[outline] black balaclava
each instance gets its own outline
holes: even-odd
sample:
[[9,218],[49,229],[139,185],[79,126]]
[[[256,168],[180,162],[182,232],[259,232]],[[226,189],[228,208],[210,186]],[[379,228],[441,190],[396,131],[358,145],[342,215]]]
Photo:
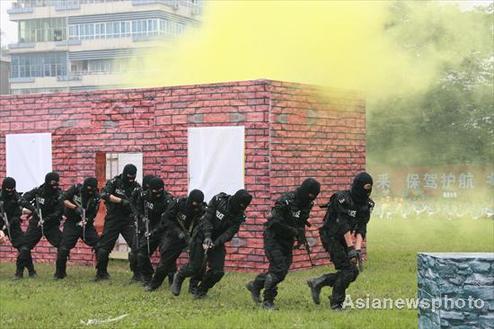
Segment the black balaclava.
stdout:
[[149,189],[149,185],[151,180],[157,176],[154,175],[147,175],[143,177],[142,186],[143,191],[147,191]]
[[124,185],[128,186],[132,184],[135,180],[137,172],[137,168],[134,165],[130,164],[125,165],[125,166],[123,170],[122,179],[124,183]]
[[236,192],[230,199],[229,208],[231,212],[236,214],[239,213],[244,212],[247,207],[250,203],[252,199],[252,195],[248,193],[245,189],[241,189]]
[[96,192],[97,188],[97,179],[93,177],[89,177],[84,180],[82,189],[82,193],[87,196],[92,195]]
[[365,203],[368,199],[372,191],[372,187],[373,181],[372,177],[366,172],[362,172],[357,174],[354,179],[351,188],[350,193],[352,198],[355,202],[360,204]]
[[186,202],[186,207],[188,214],[192,214],[200,212],[202,208],[202,206],[204,199],[204,195],[202,191],[195,189],[190,192]]
[[[7,198],[9,198],[13,196],[15,192],[16,182],[14,178],[10,177],[7,177],[3,180],[2,185],[2,197]],[[8,192],[7,190],[8,188]]]
[[158,177],[155,177],[151,179],[149,183],[149,190],[153,199],[158,199],[163,195],[164,189],[164,183],[162,179]]
[[58,190],[59,186],[59,174],[55,172],[51,172],[47,174],[46,173],[45,180],[45,187],[44,185],[45,191],[49,194],[54,193]]
[[299,205],[306,205],[315,200],[320,192],[320,183],[313,178],[308,178],[303,181],[300,187],[296,189],[295,197]]

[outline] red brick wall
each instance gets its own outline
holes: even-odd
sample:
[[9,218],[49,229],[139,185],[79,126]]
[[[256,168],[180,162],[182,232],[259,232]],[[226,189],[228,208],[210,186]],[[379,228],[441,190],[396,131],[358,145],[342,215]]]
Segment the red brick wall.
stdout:
[[[320,243],[318,229],[321,225],[325,212],[318,206],[327,202],[332,193],[348,188],[354,176],[365,168],[365,104],[360,96],[355,93],[324,89],[299,84],[280,82],[273,82],[271,86],[272,102],[270,118],[271,126],[271,167],[270,172],[271,198],[276,199],[282,192],[295,189],[306,177],[315,177],[321,184],[321,192],[316,201],[309,220],[312,225],[307,231],[307,237],[312,250],[311,256],[314,263],[320,265],[327,263],[327,254]],[[304,249],[294,252],[293,268],[307,268],[308,257]]]
[[[322,204],[334,190],[346,188],[351,176],[365,167],[365,105],[358,95],[334,92],[325,98],[312,86],[264,80],[145,89],[114,90],[0,97],[0,177],[5,176],[5,134],[52,132],[53,168],[61,174],[61,185],[65,188],[89,175],[95,175],[96,152],[143,152],[143,172],[159,175],[165,180],[166,188],[175,195],[185,195],[187,190],[187,127],[238,125],[245,126],[246,142],[245,180],[246,188],[254,194],[254,200],[247,212],[248,220],[232,243],[227,258],[227,269],[242,271],[265,269],[267,265],[262,246],[262,226],[273,202],[281,192],[293,189],[306,177],[313,176],[321,181],[323,193],[318,201]],[[34,250],[35,262],[54,261],[55,250],[43,239]],[[91,263],[91,251],[79,243],[71,254],[71,261]],[[311,230],[318,265],[328,262],[320,249],[315,224]],[[0,246],[0,259],[12,261],[16,253],[8,246]],[[295,257],[294,268],[308,267],[307,257],[301,252]],[[323,213],[316,208],[310,222],[319,223]]]

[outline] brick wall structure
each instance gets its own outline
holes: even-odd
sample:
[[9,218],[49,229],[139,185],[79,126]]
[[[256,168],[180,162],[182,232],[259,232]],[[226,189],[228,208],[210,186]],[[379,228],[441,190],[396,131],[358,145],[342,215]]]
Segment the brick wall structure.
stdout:
[[[365,168],[365,102],[359,94],[353,92],[324,89],[309,85],[268,80],[245,81],[157,88],[108,90],[65,93],[0,96],[0,177],[4,177],[6,170],[5,134],[50,132],[52,136],[53,169],[61,174],[61,186],[65,188],[82,181],[84,177],[96,175],[97,153],[143,152],[143,173],[158,175],[164,179],[167,188],[173,195],[182,196],[187,193],[187,128],[192,127],[225,126],[245,126],[245,188],[253,194],[254,198],[247,212],[248,219],[236,237],[229,243],[226,268],[231,271],[256,271],[267,268],[267,260],[264,254],[262,237],[263,225],[274,201],[282,192],[293,190],[307,177],[314,177],[322,183],[322,191],[316,203],[325,203],[333,192],[348,188],[353,176]],[[316,205],[312,213],[307,236],[313,250],[312,258],[317,265],[328,264],[327,256],[320,243],[317,231],[324,214]],[[43,239],[32,252],[36,262],[53,262],[57,251]],[[80,242],[71,253],[71,262],[93,264],[92,251]],[[295,251],[293,268],[311,267],[305,250]],[[17,252],[7,244],[0,247],[0,261],[13,261]]]

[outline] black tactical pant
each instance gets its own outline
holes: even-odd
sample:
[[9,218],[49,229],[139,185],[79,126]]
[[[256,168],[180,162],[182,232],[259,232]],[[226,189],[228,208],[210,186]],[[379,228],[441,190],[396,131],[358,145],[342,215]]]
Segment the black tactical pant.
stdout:
[[85,244],[93,248],[94,251],[99,238],[92,222],[85,225],[85,231],[83,235],[83,227],[74,220],[70,219],[67,219],[64,224],[61,243],[57,251],[56,268],[55,276],[60,277],[66,276],[66,266],[67,260],[70,254],[70,250],[74,248],[78,240],[82,239]]
[[331,262],[333,263],[337,272],[325,274],[321,277],[322,281],[319,287],[329,286],[333,286],[332,296],[330,297],[331,305],[341,305],[345,300],[346,296],[345,292],[351,282],[355,281],[359,273],[357,265],[352,263],[348,258],[347,248],[345,240],[343,236],[338,238],[330,235],[324,234],[326,232],[321,232],[324,247],[325,247],[329,254]]
[[111,215],[106,215],[103,232],[96,246],[97,254],[97,263],[96,267],[97,271],[97,275],[108,275],[107,269],[110,253],[114,247],[120,233],[125,240],[127,244],[131,249],[129,256],[130,270],[136,274],[137,263],[136,250],[138,239],[136,236],[136,230],[133,218],[129,215],[125,216]]
[[264,250],[269,262],[269,266],[268,271],[257,276],[254,281],[254,286],[259,290],[264,289],[263,294],[264,300],[267,301],[273,302],[277,294],[277,285],[284,280],[292,263],[293,255],[293,251],[294,239],[278,238],[270,231],[264,231]]
[[215,284],[219,282],[224,275],[224,265],[226,253],[225,246],[221,245],[208,250],[206,254],[202,246],[203,239],[197,237],[192,240],[189,246],[189,262],[183,267],[179,271],[177,275],[181,277],[181,278],[192,277],[191,282],[193,285],[192,280],[198,281],[200,280],[196,291],[200,294],[206,294]]
[[[3,231],[8,237],[11,243],[12,247],[18,250],[19,253],[17,258],[16,265],[16,275],[22,276],[23,270],[26,265],[22,263],[22,259],[19,257],[21,248],[23,243],[24,233],[21,228],[19,218],[14,218],[9,220],[10,226],[7,230],[7,227],[4,228]],[[30,267],[32,268],[32,258],[27,261],[31,265]],[[31,268],[31,272],[34,270]]]
[[[8,237],[11,243],[12,247],[13,247],[19,250],[23,242],[23,238],[24,234],[21,228],[19,219],[17,218],[12,218],[14,219],[9,219],[10,226],[7,230],[7,227],[4,228],[3,231]],[[10,230],[10,235],[9,233]]]
[[151,262],[150,258],[159,246],[161,241],[161,238],[159,234],[154,234],[149,237],[149,254],[148,251],[148,241],[143,231],[143,233],[140,238],[137,251],[137,272],[141,275],[144,282],[150,281],[153,275],[154,271]]
[[[164,235],[161,240],[160,249],[160,260],[150,284],[151,288],[156,289],[160,287],[166,276],[172,273],[176,272],[177,268],[176,263],[178,258],[187,246],[185,240],[179,238],[175,235]],[[194,286],[193,281],[191,278],[191,285]],[[197,287],[197,281],[195,285]]]
[[[24,235],[24,240],[21,247],[17,262],[21,266],[27,267],[30,273],[34,272],[34,267],[32,259],[31,251],[37,244],[41,240],[42,236],[42,230],[40,226],[38,226],[38,220],[30,219],[28,227]],[[61,221],[54,221],[56,222],[45,223],[43,227],[44,235],[50,244],[56,248],[59,248],[62,238],[62,233],[59,227]]]

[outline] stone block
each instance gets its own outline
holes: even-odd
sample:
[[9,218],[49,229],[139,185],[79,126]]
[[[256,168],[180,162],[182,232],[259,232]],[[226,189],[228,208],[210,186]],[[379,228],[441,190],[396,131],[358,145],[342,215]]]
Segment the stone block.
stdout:
[[434,312],[433,308],[425,308],[426,303],[419,303],[419,329],[452,328],[456,329],[471,328],[490,328],[494,322],[492,307],[494,303],[494,278],[491,272],[494,261],[494,255],[490,253],[420,253],[417,260],[418,270],[418,297],[422,300],[441,300],[438,312]]

